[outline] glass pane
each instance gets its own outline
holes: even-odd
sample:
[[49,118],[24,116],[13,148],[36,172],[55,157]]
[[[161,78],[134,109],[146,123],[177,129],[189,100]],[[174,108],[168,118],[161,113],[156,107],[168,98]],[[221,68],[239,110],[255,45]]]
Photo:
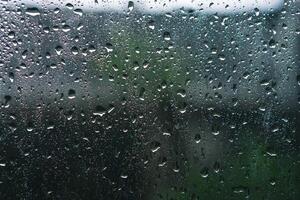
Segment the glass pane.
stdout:
[[300,174],[299,165],[300,123],[299,119],[300,87],[299,55],[300,51],[300,0],[210,0],[161,0],[133,1],[119,0],[44,0],[1,0],[0,5],[0,33],[1,37],[0,60],[0,199],[42,199],[91,200],[96,199],[119,200],[172,200],[220,199],[231,200],[249,199],[296,200],[300,195]]

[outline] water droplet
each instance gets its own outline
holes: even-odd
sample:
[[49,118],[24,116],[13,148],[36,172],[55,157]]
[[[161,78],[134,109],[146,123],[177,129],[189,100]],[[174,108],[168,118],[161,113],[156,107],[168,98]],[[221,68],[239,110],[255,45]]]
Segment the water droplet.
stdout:
[[171,36],[169,32],[164,32],[164,35],[163,33],[164,40],[168,41],[171,40]]
[[73,55],[77,55],[79,52],[78,48],[75,46],[74,45],[71,49],[71,51]]
[[141,87],[139,93],[139,98],[140,100],[144,100],[144,95],[145,91],[146,91],[144,87]]
[[247,188],[242,186],[236,186],[238,187],[234,187],[232,188],[234,193],[243,193],[247,191]]
[[25,50],[22,52],[22,59],[26,59],[28,52],[29,51]]
[[9,76],[9,80],[12,82],[14,82],[14,79],[15,77],[13,72],[11,72],[7,75]]
[[270,151],[266,152],[268,156],[269,155],[271,157],[276,157],[278,155],[276,153],[272,152],[268,152]]
[[275,48],[276,46],[276,41],[273,39],[272,38],[269,42],[270,49],[271,48]]
[[273,177],[271,180],[270,178],[270,183],[272,186],[276,185],[276,181]]
[[200,143],[201,139],[201,135],[200,134],[196,134],[194,140],[195,138],[195,141],[197,144]]
[[130,1],[128,3],[128,9],[130,13],[134,8],[134,2]]
[[214,171],[215,173],[219,173],[220,169],[220,163],[219,162],[215,162],[214,167],[213,165]]
[[91,54],[92,53],[96,51],[96,49],[94,45],[89,45],[88,50]]
[[97,116],[101,116],[101,117],[106,113],[106,109],[102,106],[98,105],[97,107],[96,105],[95,112],[93,112],[93,115]]
[[148,27],[153,30],[155,29],[155,21],[154,20],[150,20],[148,23]]
[[4,98],[5,102],[4,103],[4,107],[7,108],[10,106],[10,102],[12,99],[13,98],[9,95],[5,95]]
[[184,89],[180,89],[178,90],[177,91],[177,95],[183,98],[186,97],[186,91]]
[[204,167],[200,172],[201,177],[206,178],[209,176],[209,169],[206,167]]
[[59,8],[55,8],[54,11],[55,14],[57,14],[61,11],[60,10]]
[[15,38],[15,32],[14,31],[10,31],[8,34],[8,37],[11,39]]
[[258,16],[259,16],[260,12],[261,11],[257,8],[255,8],[254,11],[255,11],[255,15]]
[[51,130],[54,129],[54,125],[49,125],[47,128],[47,130]]
[[110,43],[106,43],[106,47],[105,47],[108,53],[113,51],[113,45]]
[[71,29],[72,28],[68,25],[63,25],[62,30],[64,32],[69,32]]
[[123,179],[127,179],[128,177],[128,175],[121,175],[120,177]]
[[27,15],[34,16],[39,16],[40,14],[40,13],[39,9],[35,7],[30,7],[32,8],[27,8],[25,12]]
[[163,132],[163,136],[171,136],[171,133],[167,132]]
[[67,2],[66,7],[71,10],[74,8],[73,4],[69,3],[68,4]]
[[63,49],[62,46],[59,45],[55,47],[55,52],[58,54],[56,55],[61,55]]
[[78,15],[81,16],[83,15],[83,13],[82,9],[75,9],[73,12]]
[[211,133],[215,136],[219,135],[221,133],[218,131],[214,131]]
[[76,91],[72,89],[71,88],[68,92],[68,98],[70,99],[74,99],[76,96]]
[[148,61],[144,61],[143,66],[144,69],[148,68],[149,64],[149,62]]
[[27,130],[28,132],[32,132],[33,130],[33,123],[31,122],[30,121],[27,125]]
[[151,150],[153,153],[157,152],[160,148],[161,144],[159,142],[155,141],[154,141],[152,142],[151,143]]

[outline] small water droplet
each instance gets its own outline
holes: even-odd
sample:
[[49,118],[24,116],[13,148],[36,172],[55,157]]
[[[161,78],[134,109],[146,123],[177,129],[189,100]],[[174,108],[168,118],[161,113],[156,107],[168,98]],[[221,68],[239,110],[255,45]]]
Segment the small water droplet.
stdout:
[[72,28],[68,25],[63,25],[62,30],[64,32],[69,32],[71,29]]
[[123,179],[127,179],[129,177],[126,175],[121,175],[120,177]]
[[15,32],[14,31],[10,31],[8,34],[8,37],[11,39],[15,38]]
[[96,50],[95,46],[93,45],[89,45],[88,50],[90,53],[94,53]]
[[206,178],[209,176],[209,169],[206,167],[204,167],[200,172],[201,177]]
[[55,52],[58,54],[56,55],[61,55],[63,49],[62,46],[59,45],[55,47]]
[[11,82],[14,82],[14,79],[15,77],[13,72],[10,72],[8,75]]
[[30,122],[27,124],[27,128],[26,128],[28,132],[32,132],[33,130],[33,124],[34,123]]
[[110,43],[106,43],[106,47],[105,47],[108,53],[113,51],[113,45]]
[[297,79],[296,77],[298,85],[300,86],[300,75],[297,75]]
[[26,59],[28,52],[29,51],[25,50],[22,52],[22,59]]
[[215,162],[214,167],[213,165],[214,171],[215,173],[219,173],[220,169],[220,163],[219,162]]
[[161,144],[159,142],[155,141],[151,142],[151,151],[154,153],[158,151],[161,147],[160,148]]
[[10,102],[12,98],[10,95],[5,95],[4,98],[5,102],[4,103],[4,107],[7,108],[10,106]]
[[76,96],[76,91],[72,89],[71,88],[68,92],[68,98],[70,99],[74,99]]
[[261,11],[257,8],[255,8],[254,11],[255,11],[255,15],[258,16],[259,16],[260,12]]
[[178,90],[177,91],[177,95],[183,98],[186,97],[186,91],[184,89],[180,89]]
[[163,132],[163,136],[171,136],[171,133],[167,132]]
[[215,136],[219,135],[221,133],[218,131],[214,131],[211,133]]
[[164,32],[164,35],[163,33],[164,40],[168,41],[171,40],[171,36],[169,32]]
[[75,46],[74,45],[71,49],[71,51],[73,55],[77,55],[79,52],[78,48]]
[[140,100],[144,100],[144,95],[145,91],[146,91],[144,87],[141,87],[139,93],[139,98]]
[[200,143],[201,139],[201,135],[200,134],[196,134],[194,140],[195,138],[195,141],[197,144]]
[[273,39],[272,38],[269,42],[270,49],[271,48],[275,48],[276,46],[276,41]]
[[155,23],[154,25],[155,21],[154,20],[150,20],[148,23],[148,27],[153,30],[155,29]]

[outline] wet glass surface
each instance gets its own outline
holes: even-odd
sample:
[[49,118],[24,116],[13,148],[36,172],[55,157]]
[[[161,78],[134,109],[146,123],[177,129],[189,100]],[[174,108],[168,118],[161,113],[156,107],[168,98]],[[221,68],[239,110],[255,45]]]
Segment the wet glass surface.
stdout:
[[92,1],[87,5],[66,1],[53,3],[34,1],[15,2],[2,0],[0,4],[0,46],[0,199],[81,199],[85,200],[102,199],[112,200],[201,199],[250,199],[295,200],[299,198],[300,178],[299,162],[300,126],[299,118],[300,86],[299,56],[300,50],[299,1],[279,1],[281,6],[268,9],[255,4],[247,9],[246,3],[234,9],[228,5],[232,1],[215,1],[216,9],[213,4],[198,8],[192,2],[175,5],[167,1],[165,7],[160,5],[144,7],[136,1]]

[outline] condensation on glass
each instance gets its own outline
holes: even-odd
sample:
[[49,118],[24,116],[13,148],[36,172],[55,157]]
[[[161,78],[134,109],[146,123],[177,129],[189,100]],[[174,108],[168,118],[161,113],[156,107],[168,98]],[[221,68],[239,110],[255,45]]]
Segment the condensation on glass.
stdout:
[[0,0],[0,7],[0,169],[0,199],[41,200],[45,199],[82,200],[104,199],[109,200],[174,200],[219,199],[230,200],[250,199],[295,200],[300,197],[300,162],[299,158],[300,132],[299,110],[300,96],[300,58],[300,2],[296,0],[210,0],[150,0],[144,1],[108,0],[55,0],[51,1],[31,0]]

